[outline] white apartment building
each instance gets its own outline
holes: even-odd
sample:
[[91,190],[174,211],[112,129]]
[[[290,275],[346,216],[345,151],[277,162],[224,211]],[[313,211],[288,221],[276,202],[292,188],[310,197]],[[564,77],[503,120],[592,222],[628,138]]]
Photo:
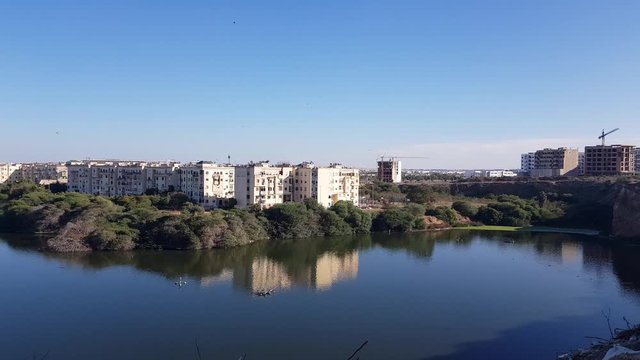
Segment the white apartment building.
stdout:
[[256,205],[265,208],[281,203],[293,201],[302,202],[311,197],[324,207],[329,207],[342,200],[359,205],[359,170],[344,167],[339,164],[332,164],[328,167],[318,167],[311,163],[304,163],[296,167],[287,164],[273,165],[266,161],[240,166],[221,165],[213,162],[203,161],[193,163],[181,164],[175,162],[153,163],[130,161],[70,161],[66,164],[68,175],[68,191],[108,196],[140,195],[152,189],[159,192],[172,191],[180,191],[186,194],[191,200],[207,209],[219,208],[229,204],[229,199],[235,198],[240,208]]
[[283,164],[272,166],[267,160],[255,163],[249,163],[248,165],[235,167],[235,197],[237,201],[237,206],[241,208],[253,205],[258,205],[264,208],[267,208],[284,202],[293,201],[293,188],[294,168],[288,164]]
[[186,194],[192,200],[198,204],[206,208],[218,208],[228,204],[228,200],[235,197],[235,168],[231,166],[220,165],[212,162],[204,161],[182,165],[178,171],[179,175],[180,191]]
[[160,192],[170,192],[180,190],[180,174],[178,170],[180,167],[180,163],[176,162],[154,162],[152,163],[147,163],[143,171],[146,179],[146,189],[154,189]]
[[293,200],[297,202],[301,202],[308,198],[313,198],[321,205],[327,208],[339,201],[343,200],[352,202],[356,207],[359,203],[359,170],[346,168],[339,164],[332,164],[328,167],[316,167],[313,163],[307,162],[296,166],[294,172],[293,195]]
[[177,174],[173,174],[179,165],[171,162],[163,163],[149,163],[137,161],[70,161],[66,163],[68,175],[68,191],[108,196],[140,195],[151,189],[162,191],[169,190],[171,185],[177,189]]
[[64,163],[23,163],[18,171],[20,180],[30,181],[37,184],[45,182],[55,182],[66,183],[68,175],[67,173],[67,169]]
[[21,180],[21,176],[20,169],[23,164],[15,163],[0,163],[0,184],[10,181],[14,181]]
[[533,152],[528,152],[530,153],[521,154],[521,171],[525,173],[530,173],[531,170],[535,168],[535,153]]

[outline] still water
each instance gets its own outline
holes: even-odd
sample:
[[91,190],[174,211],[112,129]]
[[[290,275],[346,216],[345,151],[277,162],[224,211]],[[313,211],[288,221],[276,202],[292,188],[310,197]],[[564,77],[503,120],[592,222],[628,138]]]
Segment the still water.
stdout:
[[[609,330],[602,312],[609,313],[613,327],[625,327],[623,316],[632,322],[640,322],[640,247],[610,245],[584,236],[552,234],[523,234],[455,231],[447,232],[302,240],[271,244],[263,243],[230,250],[179,252],[175,251],[75,254],[53,254],[39,251],[36,239],[0,234],[0,359],[61,359],[198,359],[198,348],[203,359],[237,359],[246,353],[246,359],[345,359],[366,340],[370,341],[359,354],[361,359],[551,359],[558,354],[593,342],[584,336],[609,337]],[[276,289],[272,296],[258,297],[255,291]],[[177,287],[180,276],[188,283]]]

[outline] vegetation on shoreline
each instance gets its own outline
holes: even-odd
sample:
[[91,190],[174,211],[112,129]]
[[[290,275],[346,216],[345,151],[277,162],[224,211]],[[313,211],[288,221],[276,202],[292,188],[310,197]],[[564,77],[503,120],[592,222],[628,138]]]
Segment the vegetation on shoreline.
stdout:
[[587,233],[581,227],[607,232],[602,224],[611,221],[612,210],[603,203],[593,206],[570,193],[557,193],[541,191],[531,198],[508,195],[465,196],[445,187],[422,185],[401,185],[377,183],[364,185],[361,193],[383,204],[381,209],[363,210],[347,202],[340,202],[327,209],[308,199],[305,203],[284,203],[265,210],[254,208],[245,210],[233,209],[207,211],[192,202],[182,193],[154,194],[113,198],[68,192],[55,187],[48,189],[28,182],[0,185],[0,232],[48,233],[52,236],[47,242],[48,249],[58,251],[125,250],[144,248],[155,249],[201,249],[238,246],[268,239],[284,239],[361,234],[372,231],[401,232],[448,227],[488,226],[473,229],[503,229],[507,226],[517,230],[568,232],[572,227],[575,233]]
[[313,201],[303,203],[286,203],[264,210],[255,209],[245,210],[238,209],[207,211],[188,200],[187,196],[181,193],[119,197],[112,199],[100,196],[62,192],[54,192],[33,184],[27,182],[0,186],[0,231],[13,232],[47,233],[53,235],[47,242],[47,248],[56,251],[125,250],[141,248],[162,249],[200,249],[239,246],[262,240],[344,235],[370,232],[372,216],[348,202],[340,202],[328,209],[323,208]]

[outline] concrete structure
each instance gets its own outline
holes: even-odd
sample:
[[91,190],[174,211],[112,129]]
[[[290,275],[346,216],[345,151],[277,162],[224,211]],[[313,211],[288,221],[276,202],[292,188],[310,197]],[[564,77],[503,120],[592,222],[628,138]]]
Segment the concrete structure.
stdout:
[[579,175],[584,175],[585,171],[585,156],[584,152],[579,152],[578,155],[578,169]]
[[64,163],[27,163],[22,165],[19,171],[21,180],[30,181],[37,184],[54,182],[67,183],[68,177],[67,169]]
[[184,193],[193,201],[207,209],[224,207],[228,205],[231,198],[234,198],[235,190],[235,168],[231,166],[220,165],[212,162],[204,161],[186,164],[181,166],[177,173],[179,173],[179,190]]
[[528,174],[529,174],[531,170],[535,167],[535,154],[534,152],[530,152],[525,154],[521,154],[521,172]]
[[67,167],[62,163],[4,163],[0,165],[0,183],[8,181],[30,181],[37,184],[49,184],[57,182],[63,183],[67,183]]
[[390,160],[384,160],[378,161],[378,180],[383,182],[392,183],[400,183],[402,180],[401,171],[402,173],[401,162],[397,160],[392,159]]
[[307,162],[296,166],[294,172],[293,195],[293,201],[301,202],[308,198],[313,198],[321,205],[327,208],[339,201],[349,201],[358,206],[359,202],[359,169],[345,168],[339,164],[332,164],[328,167],[316,167],[312,162]]
[[164,192],[170,192],[179,190],[180,186],[180,175],[179,171],[180,165],[178,162],[162,162],[158,163],[154,162],[155,163],[147,163],[144,170],[144,174],[146,179],[146,188],[156,190],[161,193]]
[[14,163],[0,163],[0,184],[6,182],[17,181],[21,179],[21,175],[20,171],[22,164]]
[[598,145],[594,146],[589,146],[585,147],[585,176],[610,176],[634,174],[636,161],[636,147],[629,145],[611,145],[607,146]]
[[554,149],[546,148],[545,149],[536,151],[534,157],[534,167],[530,171],[530,175],[533,177],[552,177],[568,175],[578,175],[579,171],[578,167],[579,159],[579,154],[577,149],[561,148]]
[[293,201],[293,190],[294,168],[288,164],[272,165],[267,161],[255,162],[247,165],[235,167],[235,197],[237,201],[237,206],[241,208],[254,205],[266,208],[285,202]]
[[640,174],[640,148],[636,148],[635,159],[635,168],[636,174]]
[[151,163],[136,161],[70,161],[66,163],[68,175],[68,191],[107,196],[141,195],[149,190],[168,191],[172,188],[177,188],[177,181],[175,171],[180,164],[173,162],[163,162]]

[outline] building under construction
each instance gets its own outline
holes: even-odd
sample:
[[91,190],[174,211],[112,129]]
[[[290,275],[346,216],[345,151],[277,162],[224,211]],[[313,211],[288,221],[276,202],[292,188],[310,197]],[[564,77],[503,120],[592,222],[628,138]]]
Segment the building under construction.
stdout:
[[585,146],[584,174],[587,176],[606,176],[629,175],[635,173],[635,161],[636,151],[635,146],[627,145],[599,145],[595,146]]
[[378,167],[378,171],[377,173],[379,181],[390,183],[399,183],[402,181],[401,174],[401,161],[392,158],[388,160],[381,159],[377,161]]

